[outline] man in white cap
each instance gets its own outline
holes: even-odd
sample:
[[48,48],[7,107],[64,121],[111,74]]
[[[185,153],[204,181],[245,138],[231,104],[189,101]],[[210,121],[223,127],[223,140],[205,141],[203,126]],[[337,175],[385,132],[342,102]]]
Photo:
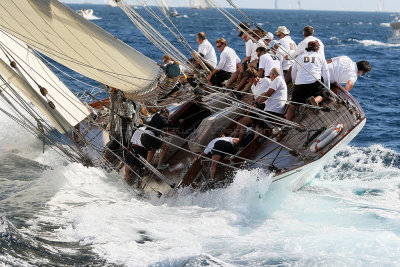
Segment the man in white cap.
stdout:
[[293,55],[295,51],[297,46],[296,44],[292,39],[290,35],[290,30],[285,26],[279,26],[276,32],[275,32],[278,39],[279,39],[278,43],[280,44],[277,49],[276,54],[278,56],[282,63],[282,67],[284,75],[285,76],[289,69],[293,64],[293,60],[289,57]]

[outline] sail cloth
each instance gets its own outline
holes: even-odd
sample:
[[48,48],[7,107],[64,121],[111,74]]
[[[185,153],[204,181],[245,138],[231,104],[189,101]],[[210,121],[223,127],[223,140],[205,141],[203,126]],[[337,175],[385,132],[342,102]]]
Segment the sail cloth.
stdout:
[[211,6],[208,2],[207,0],[192,0],[191,5],[192,8],[197,9],[206,9],[211,8]]
[[[17,62],[18,70],[6,68],[0,71],[0,75],[13,74],[17,74],[27,82],[29,86],[23,83],[23,88],[18,86],[10,80],[13,86],[17,87],[16,89],[21,92],[40,109],[45,116],[51,120],[53,124],[59,131],[63,133],[64,129],[69,130],[71,127],[76,125],[88,116],[89,112],[87,108],[68,88],[36,55],[34,51],[27,46],[24,42],[0,30],[0,57],[6,65],[10,66],[11,61]],[[40,92],[39,86],[46,88],[48,92],[47,98],[43,97]],[[52,101],[55,106],[55,110],[49,108],[47,101]]]
[[33,48],[63,65],[79,73],[102,83],[129,93],[136,93],[142,89],[147,90],[155,85],[159,76],[162,71],[156,63],[116,38],[91,22],[78,15],[77,13],[56,0],[9,0],[0,2],[0,28],[23,41]]

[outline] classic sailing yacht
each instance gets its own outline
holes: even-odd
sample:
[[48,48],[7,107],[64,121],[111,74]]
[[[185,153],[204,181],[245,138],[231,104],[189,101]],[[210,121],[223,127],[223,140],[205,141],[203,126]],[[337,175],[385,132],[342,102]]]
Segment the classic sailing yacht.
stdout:
[[[192,55],[204,69],[196,69],[184,55],[165,39],[132,8],[123,1],[117,1],[119,5],[138,28],[164,52],[172,54],[193,78],[189,82],[181,73],[176,63],[162,67],[94,24],[86,20],[56,0],[10,0],[6,3],[0,2],[0,57],[0,77],[3,83],[0,94],[13,112],[1,110],[30,132],[43,139],[46,144],[66,155],[72,161],[79,162],[87,166],[114,168],[120,170],[129,152],[124,145],[122,125],[134,131],[142,125],[151,109],[164,107],[169,111],[169,121],[179,130],[162,132],[165,137],[161,140],[167,145],[165,160],[170,167],[161,171],[141,157],[133,155],[143,165],[142,169],[131,169],[137,179],[136,188],[142,192],[171,195],[181,186],[204,190],[227,185],[232,181],[233,173],[242,169],[260,168],[273,173],[271,188],[282,186],[296,189],[307,183],[338,151],[355,137],[365,124],[366,118],[362,109],[355,99],[338,84],[336,93],[331,92],[329,98],[318,107],[307,104],[301,105],[295,118],[292,122],[280,117],[273,117],[273,132],[270,136],[261,134],[248,142],[246,146],[220,163],[216,177],[219,182],[214,184],[208,183],[210,158],[198,156],[210,141],[222,133],[228,134],[250,106],[235,98],[231,92],[222,93],[212,86],[208,86],[205,79],[209,70],[199,57]],[[103,87],[84,85],[79,99],[49,70],[58,68],[41,55],[50,58],[80,74],[99,82]],[[122,148],[118,151],[113,151],[106,146],[109,140],[118,142]],[[252,108],[255,114],[272,119],[262,111]],[[79,80],[57,69],[64,78]],[[187,49],[191,49],[182,36],[177,35]],[[113,160],[104,157],[104,151],[113,154]],[[248,128],[249,133],[254,133],[254,129]],[[166,23],[160,18],[160,24]],[[176,87],[180,79],[181,86]],[[157,154],[154,161],[161,155]]]

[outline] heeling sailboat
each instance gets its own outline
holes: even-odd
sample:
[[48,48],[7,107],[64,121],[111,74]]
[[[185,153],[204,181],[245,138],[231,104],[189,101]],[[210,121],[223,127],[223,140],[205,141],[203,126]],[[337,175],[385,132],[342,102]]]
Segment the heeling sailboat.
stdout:
[[[70,127],[75,139],[77,149],[75,153],[82,155],[90,148],[98,154],[91,158],[91,165],[100,165],[103,150],[109,151],[104,142],[109,137],[123,145],[123,137],[115,134],[120,131],[123,118],[130,117],[132,131],[139,127],[140,107],[167,107],[170,111],[169,120],[180,124],[178,133],[164,132],[166,138],[162,140],[168,145],[165,161],[172,167],[160,172],[142,158],[138,157],[148,172],[140,172],[140,189],[150,192],[157,192],[165,195],[174,192],[176,188],[186,186],[201,187],[208,174],[210,159],[203,157],[205,164],[198,160],[198,155],[210,141],[222,132],[227,133],[233,128],[249,106],[245,102],[236,100],[230,93],[222,94],[217,88],[204,84],[205,70],[197,70],[192,73],[198,80],[200,85],[205,91],[199,95],[195,94],[196,90],[188,83],[177,90],[170,91],[176,84],[179,73],[174,64],[165,71],[152,61],[93,24],[81,18],[68,8],[54,0],[13,0],[6,4],[0,4],[3,8],[0,12],[0,27],[8,33],[20,39],[36,50],[66,66],[88,77],[118,89],[109,91],[111,99],[99,101],[90,105],[93,114],[80,122],[80,128]],[[362,128],[366,121],[364,112],[355,99],[339,85],[336,93],[319,107],[303,104],[293,123],[274,116],[274,124],[281,127],[276,130],[274,136],[261,135],[250,142],[228,160],[221,162],[216,178],[226,183],[226,173],[231,173],[242,168],[261,168],[273,172],[273,187],[282,185],[298,188],[311,179],[338,150],[349,142]],[[184,65],[187,61],[185,56],[164,39],[160,39],[160,34],[122,1],[118,1],[120,6],[145,36],[164,52],[171,54]],[[111,151],[117,160],[124,162],[126,154],[125,149],[119,152]],[[176,36],[190,52],[190,47],[180,35]],[[319,137],[325,145],[316,146]],[[253,108],[253,112],[265,116],[262,112]],[[203,189],[215,186],[205,183]],[[190,72],[192,66],[186,65]],[[108,123],[109,130],[103,126]],[[248,128],[251,133],[255,130]]]

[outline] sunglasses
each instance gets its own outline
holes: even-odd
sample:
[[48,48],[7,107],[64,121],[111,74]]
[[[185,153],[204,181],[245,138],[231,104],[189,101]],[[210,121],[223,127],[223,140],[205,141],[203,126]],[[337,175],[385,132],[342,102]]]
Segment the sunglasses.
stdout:
[[218,48],[219,48],[223,46],[223,44],[219,45],[215,46]]

